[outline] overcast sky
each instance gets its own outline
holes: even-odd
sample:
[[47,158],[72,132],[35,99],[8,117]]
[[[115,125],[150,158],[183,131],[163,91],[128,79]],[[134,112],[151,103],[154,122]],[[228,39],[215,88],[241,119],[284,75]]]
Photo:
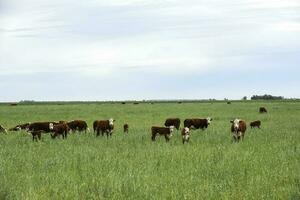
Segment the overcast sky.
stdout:
[[0,88],[1,92],[0,101],[39,100],[109,100],[150,99],[195,99],[222,98],[238,99],[255,94],[269,94],[300,98],[300,0],[234,0],[228,1],[218,0],[62,0],[0,0]]

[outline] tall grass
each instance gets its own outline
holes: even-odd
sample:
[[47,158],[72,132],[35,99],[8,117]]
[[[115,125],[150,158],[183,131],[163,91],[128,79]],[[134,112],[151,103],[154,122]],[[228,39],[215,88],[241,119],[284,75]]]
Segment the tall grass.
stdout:
[[[25,105],[13,107],[5,105],[0,105],[0,124],[6,127],[11,127],[19,123],[38,121],[83,119],[87,121],[90,127],[95,119],[106,119],[112,117],[116,119],[116,127],[112,138],[100,137],[96,138],[92,133],[86,134],[71,134],[67,140],[58,139],[52,140],[49,135],[44,134],[41,142],[32,142],[31,137],[24,132],[12,132],[0,135],[0,199],[159,199],[300,199],[300,103],[266,102],[245,103],[241,102],[229,104],[221,103],[191,103],[185,104],[163,103],[131,105],[109,104]],[[210,115],[213,119],[211,126],[205,131],[197,130],[192,132],[190,143],[183,145],[181,139],[179,130],[175,134],[167,144],[162,136],[153,143],[150,138],[150,126],[163,124],[166,117],[179,117],[183,120],[188,117],[206,117]],[[244,119],[248,122],[258,119],[262,121],[262,129],[248,129],[244,141],[237,144],[231,142],[230,125],[229,121],[236,117]],[[259,114],[257,108],[261,106],[265,106],[269,110],[268,114]],[[128,135],[123,134],[122,127],[125,122],[130,126]]]

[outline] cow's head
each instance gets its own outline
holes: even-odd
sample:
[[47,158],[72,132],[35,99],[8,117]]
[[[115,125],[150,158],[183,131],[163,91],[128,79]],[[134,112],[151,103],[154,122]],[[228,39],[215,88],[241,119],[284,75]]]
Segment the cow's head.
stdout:
[[206,119],[208,124],[210,124],[213,119],[211,117],[207,117]]
[[49,129],[52,130],[54,129],[54,127],[53,123],[49,123]]
[[173,134],[174,128],[174,126],[171,126],[169,127],[170,131],[170,136],[174,135]]
[[109,125],[112,126],[114,125],[115,120],[112,118],[110,118],[109,121]]
[[229,121],[233,124],[234,131],[235,130],[236,132],[239,128],[240,119],[237,119]]
[[188,141],[190,136],[190,129],[187,127],[186,126],[183,130],[184,135],[182,136],[185,141]]

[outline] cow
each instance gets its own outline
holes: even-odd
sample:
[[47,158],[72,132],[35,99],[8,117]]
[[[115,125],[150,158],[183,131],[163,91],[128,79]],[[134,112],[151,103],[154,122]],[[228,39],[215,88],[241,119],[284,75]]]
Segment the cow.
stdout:
[[260,107],[259,109],[259,113],[267,113],[267,109],[264,107]]
[[127,123],[123,125],[123,129],[124,133],[128,133],[129,129],[129,125]]
[[0,133],[3,132],[3,133],[7,133],[7,131],[1,124],[0,127]]
[[52,123],[53,125],[60,124],[56,122],[35,122],[30,124],[29,124],[26,129],[29,132],[42,130],[43,132],[47,133],[51,132],[50,127],[49,129],[49,124]]
[[80,132],[85,131],[86,134],[87,129],[89,132],[89,129],[86,122],[82,120],[72,120],[74,121],[67,122],[67,124],[71,131],[74,132],[72,131],[76,132],[77,129]]
[[239,139],[243,140],[247,127],[246,126],[246,122],[244,120],[238,119],[234,119],[236,120],[232,120],[229,122],[233,125],[231,125],[231,130],[233,138],[233,141],[238,142],[241,140]]
[[250,127],[253,128],[258,127],[256,128],[260,128],[261,124],[261,121],[259,120],[255,121],[254,121],[250,123]]
[[96,125],[96,129],[97,131],[96,136],[99,136],[100,134],[100,132],[103,137],[105,132],[107,135],[107,137],[112,136],[113,131],[114,127],[114,124],[115,120],[111,118],[112,119],[106,120],[101,120],[97,121]]
[[41,130],[32,130],[34,131],[30,131],[28,132],[32,134],[32,140],[35,141],[41,140],[41,134],[45,131]]
[[170,118],[166,119],[164,126],[165,125],[167,127],[173,126],[178,130],[179,130],[180,124],[180,119],[178,118]]
[[184,127],[187,127],[191,129],[191,128],[196,129],[201,129],[203,130],[209,127],[207,126],[210,125],[210,124],[213,119],[209,117],[205,118],[207,119],[192,118],[194,119],[185,119],[184,122]]
[[159,135],[164,136],[167,143],[169,141],[172,136],[173,130],[174,130],[174,126],[167,127],[163,127],[153,126],[151,128],[151,137],[152,141],[155,141],[156,136]]
[[26,130],[30,123],[23,123],[25,124],[20,124],[15,126],[15,127],[9,129],[9,131],[15,131]]
[[51,123],[49,125],[49,129],[54,133],[51,133],[52,140],[53,139],[57,137],[57,136],[62,135],[63,140],[64,139],[67,138],[67,135],[70,129],[69,128],[67,124],[68,123],[62,123],[54,125],[55,124]]
[[183,145],[185,142],[189,142],[190,134],[190,129],[188,127],[184,127],[181,132]]

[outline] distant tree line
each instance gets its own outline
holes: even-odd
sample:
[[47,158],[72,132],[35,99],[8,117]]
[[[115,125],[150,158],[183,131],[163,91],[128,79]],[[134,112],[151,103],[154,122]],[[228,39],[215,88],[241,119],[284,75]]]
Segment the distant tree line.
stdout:
[[251,98],[251,100],[282,100],[285,98],[282,96],[275,96],[266,94],[264,95],[253,95]]

